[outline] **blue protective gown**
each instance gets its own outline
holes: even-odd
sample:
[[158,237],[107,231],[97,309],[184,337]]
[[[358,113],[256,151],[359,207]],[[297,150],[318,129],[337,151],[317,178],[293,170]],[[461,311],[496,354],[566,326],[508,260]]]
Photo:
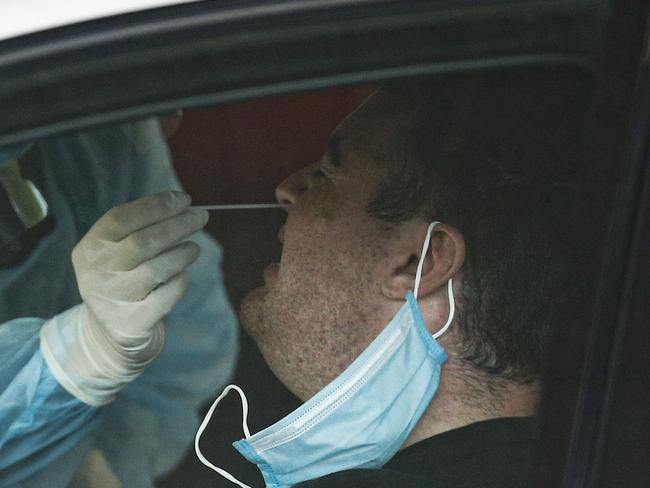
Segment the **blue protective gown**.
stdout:
[[236,319],[224,291],[220,267],[221,250],[205,232],[193,237],[202,249],[200,258],[189,268],[189,290],[167,317],[168,333],[166,346],[157,360],[142,374],[119,393],[115,401],[105,407],[95,408],[82,403],[59,385],[44,360],[39,347],[39,331],[45,320],[81,302],[70,259],[71,250],[97,219],[113,206],[164,190],[180,188],[171,166],[168,150],[156,119],[106,127],[38,143],[20,162],[24,173],[39,174],[37,183],[56,219],[55,230],[38,244],[26,261],[16,267],[0,269],[0,486],[43,487],[66,487],[91,447],[101,450],[115,473],[127,487],[151,487],[154,478],[167,472],[183,457],[193,438],[197,425],[196,407],[224,384],[233,372],[237,346]]

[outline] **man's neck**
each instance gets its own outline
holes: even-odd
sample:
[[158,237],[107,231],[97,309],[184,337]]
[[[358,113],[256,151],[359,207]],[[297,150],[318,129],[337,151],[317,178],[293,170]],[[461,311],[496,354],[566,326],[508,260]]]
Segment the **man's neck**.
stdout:
[[538,383],[525,384],[508,381],[487,380],[479,383],[477,376],[468,381],[466,373],[448,363],[443,368],[440,386],[433,400],[414,429],[404,443],[402,449],[422,440],[450,430],[462,427],[477,422],[496,418],[529,416],[537,413],[540,396],[540,388]]

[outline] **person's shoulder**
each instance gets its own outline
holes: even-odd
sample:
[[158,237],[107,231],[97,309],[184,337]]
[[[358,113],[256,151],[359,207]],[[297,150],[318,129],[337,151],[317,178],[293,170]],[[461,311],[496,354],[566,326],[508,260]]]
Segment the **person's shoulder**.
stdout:
[[387,469],[355,469],[335,473],[316,479],[304,482],[295,486],[295,488],[347,488],[351,487],[358,488],[383,488],[387,487],[396,488],[422,488],[428,486],[427,480],[417,476]]

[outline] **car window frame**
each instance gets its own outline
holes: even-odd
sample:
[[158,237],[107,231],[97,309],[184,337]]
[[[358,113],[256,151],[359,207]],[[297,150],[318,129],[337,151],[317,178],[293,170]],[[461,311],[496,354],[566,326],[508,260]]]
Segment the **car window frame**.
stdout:
[[[0,42],[0,106],[15,115],[11,121],[0,119],[0,146],[99,124],[140,117],[150,113],[238,101],[258,97],[421,74],[482,67],[542,63],[565,63],[589,70],[599,41],[583,34],[607,14],[604,0],[548,0],[540,2],[492,0],[479,4],[461,0],[452,1],[356,0],[343,2],[278,2],[286,8],[273,11],[255,9],[260,2],[250,2],[250,11],[236,10],[230,2],[199,2],[100,19]],[[447,54],[446,36],[454,38],[452,54]],[[374,55],[356,47],[376,44]],[[205,67],[220,67],[208,75]],[[47,113],[43,109],[46,99],[49,103]]]
[[650,317],[647,311],[647,298],[650,294],[650,19],[647,7],[644,16],[627,25],[629,31],[614,33],[616,43],[630,51],[632,59],[638,59],[636,69],[614,69],[610,76],[625,78],[622,86],[630,85],[627,109],[614,115],[614,119],[625,129],[620,179],[614,200],[591,327],[563,483],[564,488],[593,488],[618,487],[633,470],[636,477],[644,476],[636,471],[644,470],[646,482],[650,482],[650,467],[628,455],[633,446],[628,443],[626,435],[634,431],[650,434],[650,415],[636,416],[630,401],[639,382],[638,371],[650,371],[650,358],[643,346],[650,346]]

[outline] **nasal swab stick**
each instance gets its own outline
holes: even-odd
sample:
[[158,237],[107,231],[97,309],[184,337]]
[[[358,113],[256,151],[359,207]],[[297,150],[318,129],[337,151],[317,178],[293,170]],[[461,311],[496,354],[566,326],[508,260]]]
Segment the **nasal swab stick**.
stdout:
[[225,204],[223,205],[192,206],[192,208],[203,210],[230,210],[253,209],[278,208],[288,208],[290,204]]

